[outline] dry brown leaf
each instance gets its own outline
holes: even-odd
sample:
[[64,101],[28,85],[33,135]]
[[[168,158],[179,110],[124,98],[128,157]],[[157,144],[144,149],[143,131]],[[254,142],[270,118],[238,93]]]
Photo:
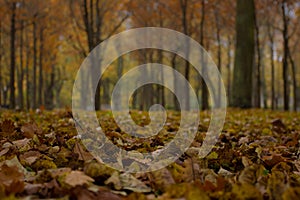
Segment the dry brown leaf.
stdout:
[[24,174],[22,173],[14,166],[11,167],[5,164],[1,166],[0,171],[0,185],[4,185],[5,187],[6,192],[9,194],[13,193],[13,194],[21,192],[24,190]]
[[90,153],[85,151],[82,147],[79,142],[76,142],[73,149],[73,152],[79,155],[78,159],[80,160],[87,161],[94,159],[94,158]]
[[23,180],[24,178],[24,177],[23,173],[19,172],[19,170],[15,167],[13,166],[11,167],[5,164],[1,166],[0,171],[0,183],[4,184],[4,185],[8,186],[13,183],[11,182]]
[[65,183],[73,187],[78,186],[80,186],[88,184],[91,182],[94,182],[94,179],[84,174],[83,172],[79,171],[72,171],[67,175],[66,176],[64,180]]
[[12,120],[5,119],[0,125],[0,129],[1,127],[2,132],[4,135],[8,135],[14,132],[15,128],[14,123]]
[[250,159],[245,156],[243,156],[242,159],[242,163],[244,167],[247,167],[253,164],[253,163]]
[[281,162],[285,161],[285,157],[284,159],[280,154],[273,154],[270,156],[263,156],[262,159],[267,166],[271,168],[277,164]]
[[114,194],[108,191],[102,191],[94,192],[82,187],[77,186],[77,187],[73,189],[70,197],[71,199],[84,200],[92,200],[96,199],[107,200],[121,200],[121,198]]
[[70,168],[58,168],[56,169],[50,169],[48,170],[51,174],[53,178],[55,178],[71,172],[73,170]]
[[128,190],[135,192],[150,192],[151,190],[151,188],[150,188],[144,184],[144,183],[133,176],[133,175],[126,173],[119,174],[118,172],[114,172],[110,178],[105,181],[105,184],[109,185],[113,185],[113,187],[117,190],[125,189]]
[[31,140],[32,139],[25,138],[24,139],[13,141],[12,143],[19,149],[27,145],[28,145]]
[[38,159],[43,155],[38,151],[29,151],[27,152],[23,153],[25,154],[20,155],[20,161],[24,161],[25,163],[30,165],[34,163],[37,159]]
[[155,189],[158,189],[162,191],[166,191],[169,186],[173,184],[175,184],[174,177],[173,179],[172,175],[168,169],[164,168],[161,169],[156,171],[151,172],[149,177],[151,182],[151,186],[152,184]]
[[37,184],[33,184],[27,183],[24,188],[25,193],[28,195],[32,195],[38,193],[38,192],[43,186],[43,185],[39,183]]
[[6,154],[10,149],[11,148],[6,148],[1,151],[0,152],[0,157]]
[[36,134],[37,135],[41,135],[43,131],[42,130],[42,129],[38,127],[35,123],[28,123],[24,125],[21,128],[21,130],[26,138],[34,138],[32,137]]
[[273,131],[277,132],[278,133],[282,133],[286,132],[286,127],[284,123],[283,123],[281,119],[277,119],[272,121]]

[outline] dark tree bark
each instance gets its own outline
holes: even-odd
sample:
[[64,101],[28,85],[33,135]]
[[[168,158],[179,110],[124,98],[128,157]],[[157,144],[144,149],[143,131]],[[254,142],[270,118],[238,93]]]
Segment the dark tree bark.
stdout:
[[[123,58],[121,55],[118,59],[117,70],[117,81],[118,79],[119,81],[122,76],[124,63]],[[116,97],[117,101],[114,106],[115,110],[120,110],[121,108],[120,106],[122,102],[121,103],[122,99],[121,95],[120,93],[116,93]]]
[[[92,51],[96,46],[98,41],[100,41],[100,34],[98,35],[98,30],[95,35],[95,28],[94,30],[95,25],[94,16],[94,7],[93,0],[90,0],[89,4],[87,0],[83,0],[82,6],[83,10],[83,15],[82,15],[85,26],[86,36],[87,34],[88,45],[89,51]],[[100,110],[101,106],[100,97],[100,85],[99,82],[96,86],[96,88],[92,88],[93,91],[95,91],[95,110]],[[92,65],[91,70],[91,79],[92,83],[94,83],[98,82],[98,77],[96,77],[97,71],[102,70]],[[96,21],[100,21],[96,29],[100,30],[100,24],[102,24],[102,18],[99,16],[96,17],[100,17]],[[98,15],[98,5],[96,5],[97,13]]]
[[[88,45],[89,51],[91,51],[100,43],[107,38],[108,38],[114,34],[128,17],[128,15],[121,19],[120,22],[113,27],[112,32],[109,33],[106,38],[103,38],[103,29],[104,17],[110,6],[112,6],[113,1],[107,1],[106,3],[102,3],[102,6],[100,0],[82,0],[80,5],[82,9],[82,19],[84,23],[84,27],[86,34]],[[96,87],[94,84],[92,90],[95,91],[95,110],[101,110],[100,86],[99,82]],[[96,77],[97,73],[95,72],[101,72],[100,65],[96,66],[94,64],[91,68],[91,79],[92,83],[98,82],[98,77]]]
[[[202,0],[201,3],[201,13],[200,30],[200,44],[204,49],[204,33],[205,15],[206,15],[205,8],[205,0]],[[201,83],[202,91],[201,95],[202,103],[202,110],[205,110],[209,108],[208,97],[208,89],[203,78],[201,78]],[[203,64],[204,62],[204,56],[202,52],[201,56],[201,60]],[[206,71],[204,67],[202,69],[202,77],[206,72]]]
[[23,57],[23,49],[24,43],[23,39],[24,29],[24,22],[22,19],[20,22],[20,48],[19,46],[20,61],[19,68],[17,68],[17,75],[18,81],[17,79],[18,87],[18,105],[21,110],[24,108],[24,102],[23,85],[24,80]]
[[254,27],[254,0],[237,0],[237,4],[236,29],[236,49],[234,69],[233,86],[233,91],[234,91],[231,95],[231,100],[230,104],[234,107],[248,108],[252,107],[251,98],[252,100],[252,73],[254,61]]
[[[159,97],[160,101],[159,103],[160,103],[164,108],[166,104],[165,93],[165,87],[163,86],[159,86],[159,90],[160,90],[159,94],[160,98]],[[163,10],[159,9],[159,26],[162,27],[163,27],[163,20],[162,11]],[[158,53],[158,63],[163,63],[163,54],[162,50],[159,50]],[[164,73],[163,69],[161,69],[161,73],[160,75],[162,82],[163,84],[164,82]]]
[[44,42],[44,35],[43,31],[44,31],[43,27],[40,27],[39,38],[39,70],[39,78],[38,95],[38,105],[41,106],[44,104],[43,99],[43,60]]
[[[222,48],[221,39],[221,30],[220,21],[219,10],[216,8],[214,12],[215,17],[216,29],[216,37],[218,46],[217,51],[217,65],[220,73],[222,73]],[[221,94],[221,81],[219,78],[218,83],[218,94]],[[221,98],[218,97],[216,102],[215,102],[217,107],[219,107],[221,104]],[[216,6],[218,6],[217,4]]]
[[298,100],[297,87],[298,89],[297,84],[296,73],[297,75],[296,69],[296,65],[293,59],[290,50],[288,53],[288,57],[291,64],[292,70],[292,74],[293,90],[293,110],[296,111],[297,111],[298,105],[297,98]]
[[227,96],[230,97],[231,95],[231,42],[232,44],[230,36],[228,36],[228,40],[227,53],[227,72],[228,70],[227,79]]
[[32,77],[33,77],[32,83],[33,81],[32,94],[32,107],[34,110],[37,106],[36,102],[37,98],[36,99],[37,87],[37,29],[36,18],[35,16],[33,23],[33,73]]
[[254,16],[255,30],[255,34],[256,50],[256,54],[257,62],[256,60],[255,74],[254,72],[255,77],[254,86],[254,90],[255,92],[253,93],[254,99],[254,107],[259,108],[261,107],[261,68],[261,56],[260,41],[259,39],[260,35],[260,31],[258,22],[257,17],[257,12],[255,6],[254,8],[254,12],[255,12]]
[[[188,26],[187,16],[188,6],[188,0],[180,0],[180,3],[182,15],[182,24],[183,32],[185,35],[189,35]],[[186,83],[185,88],[185,93],[184,97],[185,101],[184,107],[183,109],[185,110],[189,110],[190,108],[190,100],[189,87]],[[184,75],[187,81],[189,82],[190,68],[190,64],[188,60],[186,60],[185,63],[185,70]],[[186,56],[188,57],[189,55],[189,45],[187,48]],[[188,45],[188,42],[187,43]]]
[[54,108],[54,94],[55,78],[55,65],[52,64],[51,67],[50,79],[49,82],[46,87],[47,95],[46,97],[45,95],[45,105],[46,109],[49,109],[50,110]]
[[273,111],[276,107],[275,102],[275,71],[274,54],[274,31],[271,30],[271,25],[272,24],[268,23],[267,30],[268,30],[268,34],[270,45],[270,55],[271,73],[271,107]]
[[27,31],[25,35],[26,43],[26,55],[25,70],[26,86],[26,107],[28,111],[30,108],[30,81],[31,81],[29,77],[29,61],[31,56],[30,53],[29,38],[28,33]]
[[11,4],[11,20],[10,35],[11,39],[10,37],[10,104],[9,104],[11,109],[14,109],[15,107],[15,67],[15,58],[16,60],[15,51],[15,45],[16,27],[16,23],[15,25],[16,19],[16,2],[13,1]]
[[175,79],[176,62],[176,58],[177,56],[178,55],[174,54],[171,61],[171,65],[174,70],[173,72],[174,76],[173,75],[174,79],[174,93],[175,93],[173,96],[173,102],[175,111],[179,111],[180,109],[177,99],[177,97],[175,95],[176,94],[180,93],[180,91],[178,91],[177,81]]
[[[165,90],[164,86],[158,85],[158,102],[156,103],[162,104],[160,105],[165,106]],[[163,55],[161,50],[158,50],[158,63],[163,63]],[[164,73],[162,68],[160,72],[160,77],[162,81],[163,84],[164,82]]]
[[283,77],[284,103],[284,110],[289,110],[289,104],[290,100],[289,96],[289,92],[288,73],[288,63],[289,45],[289,41],[288,30],[289,20],[287,15],[287,11],[286,0],[284,0],[281,2],[281,6],[283,25],[282,35],[283,39],[283,58],[282,67]]
[[[0,49],[0,108],[2,104],[2,49]],[[2,21],[0,21],[0,46],[2,46]]]
[[[265,43],[263,43],[263,46],[261,48],[261,77],[261,99],[262,97],[263,108],[266,109],[268,108],[268,99],[269,97],[266,84],[266,80],[265,76],[266,72],[265,61],[264,62],[265,58],[264,56],[265,54]],[[263,41],[266,41],[267,39],[264,35]]]

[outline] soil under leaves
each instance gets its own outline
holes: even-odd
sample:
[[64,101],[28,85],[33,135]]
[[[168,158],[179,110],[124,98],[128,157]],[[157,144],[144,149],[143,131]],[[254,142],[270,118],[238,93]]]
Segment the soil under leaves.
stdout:
[[[0,199],[29,198],[33,199],[50,198],[73,199],[108,199],[112,200],[129,199],[225,199],[298,199],[300,192],[300,163],[299,159],[300,117],[298,113],[277,112],[264,110],[236,110],[230,109],[227,113],[226,123],[217,143],[209,155],[204,159],[199,158],[197,152],[201,146],[210,120],[209,113],[201,112],[201,123],[196,137],[189,150],[174,163],[165,168],[158,171],[141,174],[131,174],[121,173],[98,162],[88,153],[77,135],[75,123],[69,110],[26,112],[0,111]],[[102,112],[98,114],[100,123],[108,138],[115,144],[127,150],[135,150],[141,152],[154,151],[163,146],[174,137],[180,121],[180,114],[175,112],[168,112],[168,119],[163,131],[155,136],[147,139],[141,139],[132,137],[123,132],[114,122],[111,113]],[[137,124],[144,125],[150,122],[146,112],[131,112]]]

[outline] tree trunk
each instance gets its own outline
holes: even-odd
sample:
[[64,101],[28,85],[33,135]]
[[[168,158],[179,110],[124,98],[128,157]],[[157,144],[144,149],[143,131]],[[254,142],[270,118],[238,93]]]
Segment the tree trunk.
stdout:
[[44,30],[41,26],[40,30],[39,41],[40,41],[39,50],[39,79],[38,96],[38,105],[41,106],[44,104],[43,101],[43,57],[44,41],[43,30]]
[[[91,0],[89,4],[87,0],[83,0],[83,6],[82,4],[83,10],[83,20],[85,25],[85,29],[87,37],[89,50],[91,52],[97,44],[97,41],[99,41],[101,36],[99,35],[95,35],[94,32],[94,6],[92,0]],[[91,67],[91,72],[90,70],[91,75],[92,91],[95,91],[95,110],[100,110],[101,108],[100,95],[100,84],[98,82],[98,78],[100,78],[96,76],[100,69],[96,68],[98,67],[93,65]],[[96,28],[98,30],[97,33],[100,33],[100,28],[101,24],[100,22]],[[98,83],[97,85],[92,84],[94,83]],[[97,6],[96,11],[99,5],[95,5]],[[96,19],[99,21],[102,19]]]
[[11,20],[10,37],[11,35],[10,42],[10,65],[11,63],[10,70],[10,108],[13,109],[15,108],[15,69],[15,52],[15,43],[16,29],[15,25],[16,17],[16,2],[12,2],[11,7],[12,14],[11,15]]
[[271,107],[273,111],[275,108],[275,71],[274,54],[274,34],[271,30],[271,24],[268,24],[268,35],[270,43],[270,56],[271,72]]
[[[176,74],[175,75],[176,65],[176,59],[177,55],[175,53],[174,56],[172,58],[171,65],[174,70],[173,71],[174,77],[173,75],[174,79],[174,92],[175,94],[173,94],[173,102],[175,111],[179,111],[180,109],[178,103],[177,97],[174,95],[177,94],[178,94],[181,92],[179,91],[178,90],[177,82],[175,78]],[[180,94],[179,97],[181,98]]]
[[282,4],[281,2],[281,6],[283,21],[283,28],[282,32],[283,40],[283,64],[282,62],[283,67],[282,72],[283,72],[284,96],[284,110],[289,110],[289,94],[288,67],[288,57],[289,45],[288,26],[288,19],[286,11],[287,7],[286,6],[286,0],[283,0]]
[[20,109],[23,109],[24,105],[23,87],[24,72],[23,65],[23,43],[25,42],[23,42],[24,24],[24,23],[22,19],[20,23],[21,24],[20,35],[20,49],[19,47],[20,53],[19,51],[20,57],[20,61],[19,70],[17,67],[18,83],[18,105]]
[[[158,103],[162,105],[164,108],[165,104],[165,90],[164,86],[158,85],[159,92],[158,95],[159,99]],[[161,50],[158,50],[158,63],[162,64],[163,62],[163,55]],[[164,82],[164,73],[163,69],[161,69],[160,73],[160,77],[163,84]]]
[[[2,104],[2,50],[0,50],[0,108]],[[2,21],[0,21],[0,46],[2,46]]]
[[[124,63],[123,58],[121,55],[118,59],[117,70],[117,80],[120,80],[122,76],[123,71],[123,67]],[[121,109],[122,99],[123,98],[119,92],[119,90],[117,94],[116,92],[116,98],[115,100],[116,104],[114,106],[115,110],[119,110]]]
[[[260,65],[261,71],[261,77],[260,75],[261,81],[261,94],[263,106],[264,109],[267,109],[268,107],[268,93],[266,83],[265,73],[266,75],[265,59],[264,54],[265,56],[265,43],[261,48],[261,52],[260,50],[261,56],[261,67]],[[263,38],[263,41],[266,41],[266,38]]]
[[30,108],[30,85],[29,72],[29,68],[30,52],[30,48],[29,43],[28,32],[26,32],[26,38],[25,36],[26,42],[26,59],[25,70],[26,76],[25,74],[26,78],[26,107],[28,111]]
[[254,107],[259,108],[261,107],[261,69],[261,57],[260,44],[259,35],[260,37],[260,32],[258,23],[257,16],[256,8],[254,6],[254,12],[255,12],[254,16],[255,30],[256,51],[257,61],[255,71],[255,75],[254,90],[255,92],[253,93],[254,99]]
[[292,69],[292,74],[293,90],[293,110],[296,111],[297,111],[298,104],[297,101],[298,97],[297,90],[298,89],[297,84],[296,74],[297,74],[296,70],[296,66],[294,61],[291,55],[291,54],[290,50],[288,54]]
[[[218,68],[221,75],[222,71],[222,59],[221,38],[221,31],[219,15],[219,12],[216,8],[214,15],[215,13],[216,30],[217,36],[216,34],[218,46],[217,54],[218,64]],[[216,107],[220,107],[221,103],[221,98],[219,96],[221,93],[221,79],[219,79],[218,82],[218,90],[217,101],[214,103],[216,103]]]
[[37,73],[37,28],[36,19],[35,17],[33,24],[33,77],[32,98],[32,108],[35,109],[37,107],[36,102],[36,97],[37,83],[36,79]]
[[228,70],[227,79],[227,96],[230,97],[231,95],[231,39],[229,35],[228,37],[228,41],[227,56],[227,72]]
[[235,107],[248,108],[252,107],[251,98],[252,100],[252,74],[254,59],[254,27],[254,0],[237,0],[237,6],[236,29],[236,49],[234,69],[233,86],[233,91],[231,98],[231,106]]
[[51,68],[50,78],[49,85],[47,87],[47,97],[45,97],[45,105],[46,109],[49,109],[50,110],[54,108],[54,93],[55,77],[55,67],[52,63]]
[[[160,102],[163,107],[165,107],[166,103],[165,92],[165,87],[163,86],[159,86],[160,90],[160,93],[159,94],[161,98],[160,99],[161,102]],[[162,27],[163,27],[163,20],[162,11],[163,10],[159,9],[159,26]],[[158,50],[158,63],[163,63],[163,54],[162,50]],[[164,85],[164,72],[162,68],[161,70],[161,74],[160,74],[163,85]]]
[[[188,27],[187,14],[188,4],[188,0],[180,0],[181,9],[182,15],[182,24],[183,32],[186,36],[187,35],[189,34]],[[190,108],[190,93],[188,84],[185,84],[185,88],[184,101],[185,102],[183,106],[184,106],[183,110],[189,110]],[[189,82],[190,68],[190,64],[188,60],[186,60],[185,63],[185,70],[184,75],[187,81],[188,82]],[[188,59],[189,53],[189,45],[187,48],[186,56]],[[185,44],[189,44],[188,42]]]
[[[209,106],[208,101],[208,89],[203,78],[201,78],[201,83],[202,91],[201,95],[202,103],[202,110],[207,110]],[[201,5],[202,5],[201,10],[201,14],[200,31],[200,44],[204,49],[204,32],[205,14],[205,0],[202,0]],[[202,68],[202,75],[203,77],[206,72],[206,70],[204,66]],[[204,62],[204,56],[202,52],[201,54],[201,60],[203,64]]]

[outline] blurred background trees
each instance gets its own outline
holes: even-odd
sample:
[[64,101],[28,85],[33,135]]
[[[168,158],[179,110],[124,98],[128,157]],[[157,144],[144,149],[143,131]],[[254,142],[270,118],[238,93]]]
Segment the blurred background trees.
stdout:
[[[188,35],[200,43],[212,56],[222,75],[230,101],[230,105],[236,107],[252,107],[291,110],[299,110],[300,102],[299,72],[300,58],[300,26],[300,4],[299,0],[145,0],[36,0],[0,0],[0,105],[11,108],[32,109],[43,107],[50,109],[71,105],[71,93],[74,79],[77,71],[82,61],[94,47],[111,36],[126,29],[151,26],[168,28],[176,30]],[[211,105],[210,99],[205,83],[190,64],[181,58],[168,52],[152,49],[133,52],[122,56],[110,66],[98,85],[95,100],[96,109],[106,109],[110,103],[110,95],[117,80],[127,71],[137,65],[149,62],[162,63],[171,66],[183,74],[193,87],[199,99],[202,109],[208,109]],[[137,90],[131,102],[131,108],[147,110],[153,103],[159,103],[171,109],[178,109],[177,101],[169,90],[159,85],[147,85]],[[86,99],[82,95],[80,104],[84,107]],[[149,76],[164,76],[148,71]],[[86,80],[90,81],[98,77],[90,77],[86,74]],[[185,106],[189,107],[189,100]]]

